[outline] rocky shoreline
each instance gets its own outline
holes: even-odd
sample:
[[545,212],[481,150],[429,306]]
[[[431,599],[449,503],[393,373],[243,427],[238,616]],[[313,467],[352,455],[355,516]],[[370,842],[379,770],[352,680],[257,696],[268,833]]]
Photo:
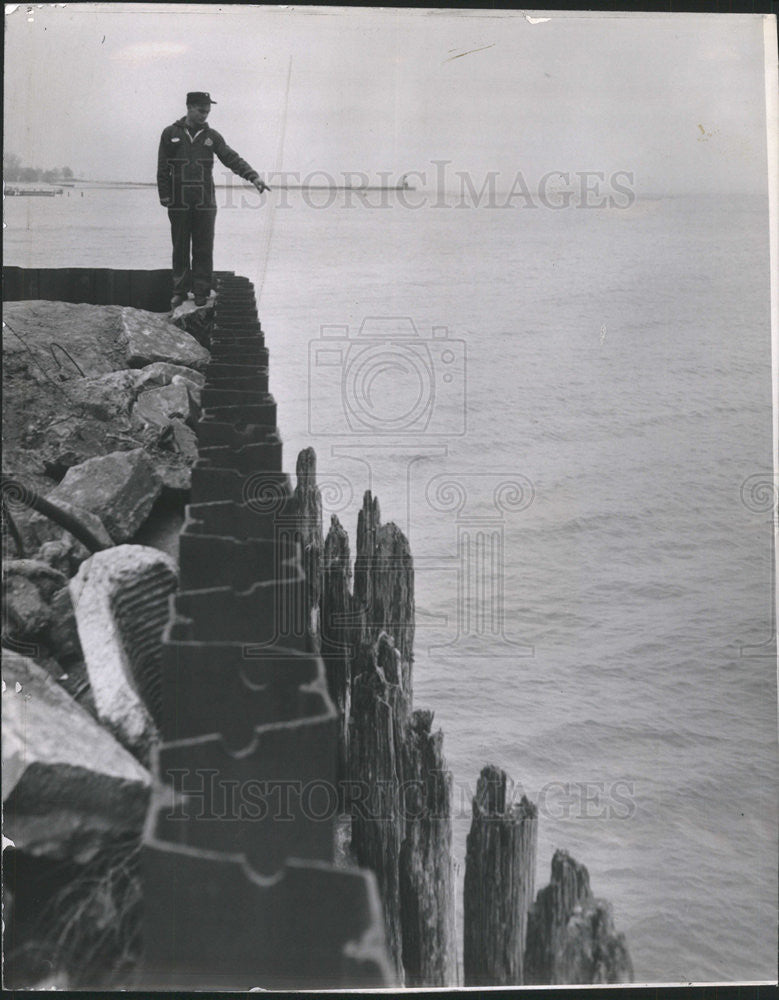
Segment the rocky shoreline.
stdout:
[[[209,353],[204,344],[213,307],[183,307],[172,317],[126,307],[35,300],[6,303],[3,351],[4,469],[3,498],[3,764],[5,819],[6,978],[15,985],[74,984],[112,967],[120,977],[137,962],[138,848],[150,794],[149,748],[157,736],[147,712],[104,642],[111,615],[100,610],[116,576],[157,572],[162,590],[157,606],[167,611],[167,594],[176,586],[176,559],[141,542],[157,538],[173,555],[198,447],[194,431]],[[63,526],[28,506],[34,493],[87,528],[105,550],[103,562]],[[149,619],[158,644],[162,624]],[[84,888],[90,880],[101,890],[90,895]],[[97,929],[108,921],[117,925],[101,935]]]

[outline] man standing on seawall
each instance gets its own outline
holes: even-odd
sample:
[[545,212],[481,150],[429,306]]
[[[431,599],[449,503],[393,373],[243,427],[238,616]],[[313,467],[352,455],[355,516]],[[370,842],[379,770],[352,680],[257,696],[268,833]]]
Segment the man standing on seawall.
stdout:
[[208,92],[189,92],[186,97],[187,115],[163,130],[158,151],[157,184],[160,203],[168,209],[173,247],[173,296],[170,307],[174,309],[185,301],[190,290],[194,291],[195,305],[205,305],[212,289],[214,228],[217,211],[213,178],[214,152],[225,166],[255,186],[259,192],[269,189],[252,167],[227,145],[223,137],[206,123],[213,101]]

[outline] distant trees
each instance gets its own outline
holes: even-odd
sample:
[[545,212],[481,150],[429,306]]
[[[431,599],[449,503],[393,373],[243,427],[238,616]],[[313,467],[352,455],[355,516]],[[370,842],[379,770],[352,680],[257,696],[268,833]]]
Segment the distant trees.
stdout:
[[20,179],[19,174],[21,167],[21,160],[19,156],[13,153],[7,152],[3,152],[3,179],[10,181],[15,181]]
[[44,170],[40,168],[23,165],[19,156],[11,152],[3,152],[3,179],[7,182],[36,182],[55,183],[65,180],[70,180],[74,177],[73,170],[68,166]]

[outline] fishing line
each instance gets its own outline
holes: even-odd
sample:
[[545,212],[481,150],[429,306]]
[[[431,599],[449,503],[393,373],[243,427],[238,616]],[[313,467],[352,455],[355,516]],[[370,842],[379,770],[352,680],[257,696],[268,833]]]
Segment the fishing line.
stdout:
[[[266,238],[261,272],[256,296],[258,307],[262,295],[273,234],[275,216],[276,200],[272,199],[269,206],[269,215],[266,228]],[[282,123],[276,159],[275,174],[280,177],[283,160],[290,86],[292,61],[292,57],[290,54],[288,67]]]

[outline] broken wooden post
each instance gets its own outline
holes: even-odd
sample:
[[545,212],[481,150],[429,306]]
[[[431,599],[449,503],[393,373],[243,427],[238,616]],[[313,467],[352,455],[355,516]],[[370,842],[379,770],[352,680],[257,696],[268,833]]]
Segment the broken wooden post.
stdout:
[[525,962],[525,983],[537,985],[616,983],[633,982],[633,969],[624,936],[615,931],[610,903],[595,899],[591,891],[588,870],[561,850],[557,850],[552,860],[550,884],[540,891],[529,914]]
[[[354,576],[354,588],[353,592],[355,608],[365,610],[371,606],[373,582],[372,569],[376,540],[376,533],[380,520],[380,511],[378,499],[372,497],[371,491],[366,491],[363,498],[363,505],[358,514]],[[367,634],[367,628],[364,622],[364,628]]]
[[376,648],[363,646],[360,651],[362,669],[354,681],[350,735],[350,774],[349,789],[352,823],[351,847],[358,864],[372,870],[376,876],[382,902],[390,961],[393,967],[398,985],[403,985],[398,867],[402,833],[400,807],[402,723],[398,725],[403,706],[400,687],[388,681],[377,661]]
[[350,551],[348,535],[336,516],[332,515],[330,529],[324,543],[319,623],[320,627],[320,650],[324,661],[329,694],[338,712],[339,721],[338,769],[339,791],[348,775],[348,724],[351,711],[351,671],[352,649],[351,640],[353,628],[350,618],[352,608]]
[[523,796],[520,803],[506,803],[507,775],[494,765],[482,769],[473,803],[472,825],[467,839],[464,899],[464,986],[522,985],[523,981],[523,961],[528,911],[533,899],[537,833],[537,808]]
[[[412,676],[414,625],[414,569],[408,541],[395,524],[381,525],[378,501],[366,492],[358,519],[352,614],[354,651],[352,661],[352,714],[349,735],[349,764],[353,851],[358,863],[375,871],[383,904],[390,953],[400,983],[409,986],[452,986],[456,979],[453,876],[451,854],[451,777],[442,758],[442,732],[431,733],[432,712],[412,713]],[[336,550],[336,535],[329,544]]]
[[381,631],[388,632],[401,655],[407,682],[404,686],[410,693],[411,667],[413,660],[414,621],[415,612],[413,562],[408,541],[402,531],[392,521],[382,525],[378,499],[373,497],[370,491],[364,493],[363,506],[358,515],[356,555],[354,573],[354,609],[362,612],[362,638],[375,641]]
[[315,640],[319,632],[319,616],[321,592],[321,567],[323,544],[322,519],[322,504],[320,490],[316,483],[316,453],[311,447],[299,451],[296,466],[296,485],[294,493],[297,525],[301,544],[303,568],[306,578],[306,591],[308,622],[309,629]]
[[443,734],[441,730],[432,733],[433,711],[415,711],[408,724],[403,749],[403,806],[405,825],[405,837],[401,846],[399,876],[402,937],[402,955],[407,987],[444,987],[456,985],[456,956],[453,867],[451,853],[451,817],[450,812],[452,777],[446,766],[442,752]]

